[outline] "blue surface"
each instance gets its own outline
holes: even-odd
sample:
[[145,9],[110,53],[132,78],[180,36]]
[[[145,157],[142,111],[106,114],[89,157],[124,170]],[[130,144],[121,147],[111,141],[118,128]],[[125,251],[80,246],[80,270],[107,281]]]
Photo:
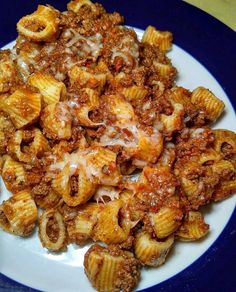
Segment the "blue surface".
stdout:
[[[151,24],[157,27],[161,30],[170,30],[174,35],[174,42],[193,56],[205,66],[219,82],[227,94],[236,109],[236,33],[214,18],[190,5],[178,0],[127,0],[125,1],[113,0],[100,1],[110,12],[116,10],[125,16],[126,24],[143,29],[148,25]],[[175,276],[153,287],[142,291],[187,291],[196,292],[200,291],[231,292],[236,292],[236,212],[235,211],[223,232],[212,246],[196,261],[186,269]],[[16,38],[16,34],[15,25],[20,17],[35,10],[37,4],[49,3],[60,10],[65,10],[67,1],[61,0],[24,0],[8,0],[0,4],[2,8],[0,12],[1,19],[0,26],[0,47]],[[0,274],[0,291],[37,291],[19,284]]]

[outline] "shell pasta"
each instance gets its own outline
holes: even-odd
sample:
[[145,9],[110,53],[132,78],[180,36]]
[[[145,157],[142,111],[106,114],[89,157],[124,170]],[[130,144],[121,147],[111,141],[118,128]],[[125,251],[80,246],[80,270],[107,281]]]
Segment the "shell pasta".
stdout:
[[166,54],[172,47],[172,32],[162,31],[149,25],[140,41],[134,30],[123,25],[124,19],[119,13],[108,13],[102,5],[88,0],[73,0],[68,3],[66,11],[61,12],[51,6],[39,5],[35,12],[21,18],[17,24],[18,35],[14,49],[0,51],[0,168],[3,182],[12,195],[0,204],[0,228],[13,235],[23,237],[30,236],[38,227],[38,236],[43,248],[55,253],[66,252],[68,244],[76,244],[78,253],[81,246],[95,242],[87,251],[84,258],[85,273],[94,288],[99,291],[109,292],[118,291],[131,292],[139,282],[142,266],[159,268],[174,255],[171,251],[177,241],[194,241],[206,237],[210,229],[203,216],[202,206],[222,200],[236,193],[236,134],[228,130],[211,128],[211,123],[217,121],[224,111],[224,102],[209,89],[201,86],[192,91],[176,85],[177,70]]

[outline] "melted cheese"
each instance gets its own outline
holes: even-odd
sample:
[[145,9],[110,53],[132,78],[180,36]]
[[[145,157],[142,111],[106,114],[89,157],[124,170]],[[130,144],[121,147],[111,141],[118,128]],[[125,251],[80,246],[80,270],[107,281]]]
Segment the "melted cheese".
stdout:
[[122,52],[117,49],[118,48],[113,48],[112,51],[112,55],[111,59],[113,62],[116,57],[120,57],[123,58],[126,63],[129,63],[129,59],[127,55],[127,53]]
[[114,187],[110,186],[100,186],[97,190],[94,196],[94,199],[98,202],[102,201],[104,204],[104,198],[102,197],[109,197],[111,201],[119,198],[119,195],[120,191]]
[[193,130],[191,134],[192,138],[199,138],[201,135],[205,130],[204,128],[197,128]]
[[88,153],[87,151],[79,151],[69,154],[70,153],[65,153],[61,160],[58,161],[50,165],[50,170],[63,170],[66,165],[69,165],[70,167],[70,176],[74,175],[75,173],[81,166],[85,168],[88,177],[91,178],[92,176],[95,172],[92,168],[91,166],[87,165],[87,161],[86,156]]
[[[135,124],[131,124],[129,125],[121,125],[118,127],[122,130],[123,129],[127,129],[132,134],[130,140],[125,136],[117,132],[115,128],[111,126],[107,126],[106,130],[104,134],[100,139],[99,145],[104,146],[110,146],[119,145],[124,147],[131,148],[137,147],[138,143],[138,130],[136,125]],[[115,135],[113,134],[116,133]]]
[[71,100],[69,100],[65,102],[68,106],[69,108],[73,110],[74,108],[79,107],[79,104],[77,100],[73,99]]
[[25,83],[27,79],[30,74],[29,66],[30,64],[28,59],[24,57],[18,57],[17,59],[17,63],[18,69],[20,73],[22,78],[23,78],[23,79]]
[[74,30],[72,29],[68,29],[68,30],[64,32],[64,36],[68,36],[68,37],[72,36],[68,43],[66,45],[67,49],[73,46],[78,46],[78,54],[79,56],[90,55],[96,59],[98,57],[103,46],[102,41],[102,35],[98,33],[97,33],[93,36],[85,37],[80,34]]
[[30,74],[30,65],[32,65],[36,67],[37,65],[34,59],[39,53],[39,51],[35,49],[33,49],[28,55],[22,54],[13,57],[17,59],[17,63],[18,69],[24,81],[25,82],[26,82]]
[[85,150],[79,150],[73,153],[69,154],[70,153],[65,153],[63,157],[58,161],[57,161],[50,165],[49,170],[50,171],[59,170],[63,170],[66,165],[69,165],[70,169],[70,176],[74,175],[82,166],[84,170],[85,170],[87,178],[92,181],[95,177],[101,180],[101,183],[105,183],[106,179],[103,174],[101,165],[97,165],[93,162],[94,158],[98,153],[99,149],[87,149]]
[[128,36],[125,36],[122,40],[120,44],[112,49],[112,55],[111,59],[113,62],[116,57],[120,57],[123,58],[126,63],[129,63],[130,61],[129,57],[131,57],[135,59],[138,63],[139,55],[139,47],[137,43],[136,43],[134,39]]
[[61,122],[70,122],[72,118],[71,116],[70,109],[66,102],[58,102],[56,105],[56,118]]

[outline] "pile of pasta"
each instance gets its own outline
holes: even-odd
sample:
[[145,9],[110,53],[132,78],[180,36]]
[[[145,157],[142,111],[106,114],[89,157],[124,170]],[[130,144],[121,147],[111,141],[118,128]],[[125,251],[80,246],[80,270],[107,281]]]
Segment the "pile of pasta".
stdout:
[[108,13],[100,4],[85,0],[75,0],[68,3],[67,11],[61,12],[50,6],[39,5],[36,11],[20,19],[16,26],[19,34],[13,49],[0,51],[0,138],[1,174],[6,187],[12,195],[0,205],[0,227],[7,232],[24,237],[33,233],[38,223],[38,233],[42,246],[53,252],[64,252],[68,244],[72,243],[82,246],[92,241],[97,242],[88,249],[84,261],[85,273],[97,291],[132,291],[140,279],[140,267],[145,266],[157,267],[163,265],[176,240],[193,241],[202,238],[209,232],[209,226],[204,220],[200,206],[225,199],[236,191],[235,171],[236,167],[236,133],[222,129],[212,130],[209,125],[216,121],[224,110],[224,103],[207,88],[199,87],[192,91],[175,85],[177,70],[166,55],[172,44],[172,33],[157,30],[154,26],[148,26],[140,42],[134,30],[123,26],[123,17],[118,13]]

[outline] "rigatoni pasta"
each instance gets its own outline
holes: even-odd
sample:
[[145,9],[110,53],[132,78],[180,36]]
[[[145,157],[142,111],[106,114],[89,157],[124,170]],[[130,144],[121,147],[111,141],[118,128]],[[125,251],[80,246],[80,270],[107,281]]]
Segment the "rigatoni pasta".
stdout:
[[185,241],[194,241],[199,239],[205,236],[209,231],[209,225],[204,222],[204,219],[201,213],[196,211],[190,211],[190,212],[186,214],[186,216],[182,225],[176,234],[179,238],[180,240]]
[[53,77],[51,75],[40,72],[39,72],[32,74],[28,79],[28,83],[32,86],[38,88],[43,98],[43,101],[47,104],[55,103],[60,101],[64,99],[66,95],[66,88],[64,83],[58,81]]
[[43,247],[53,252],[64,252],[70,243],[82,246],[90,242],[102,242],[103,246],[97,243],[89,248],[84,259],[85,272],[93,287],[99,291],[132,291],[140,280],[140,266],[158,267],[164,263],[176,241],[193,241],[206,237],[211,227],[203,219],[201,207],[211,202],[222,200],[236,192],[236,134],[230,130],[211,129],[211,123],[216,121],[224,112],[224,103],[207,88],[199,86],[194,91],[175,85],[177,71],[166,54],[172,45],[172,33],[160,31],[152,26],[148,26],[140,42],[134,30],[123,25],[123,17],[118,13],[108,13],[100,4],[85,0],[71,0],[67,6],[67,11],[61,12],[50,6],[39,5],[36,11],[20,19],[17,25],[19,34],[13,51],[4,50],[0,52],[0,168],[5,187],[14,194],[0,204],[0,226],[4,231],[20,236],[32,235],[38,220],[38,234]]
[[19,88],[12,94],[8,97],[3,99],[1,103],[0,107],[5,113],[9,115],[15,127],[19,129],[26,126],[31,124],[36,121],[39,117],[41,110],[41,95],[29,89],[25,88]]
[[49,209],[44,211],[39,220],[39,237],[43,246],[52,251],[58,251],[64,249],[66,245],[67,236],[66,229],[63,219],[62,215],[56,210],[52,209]]
[[161,51],[165,51],[171,48],[172,42],[172,34],[169,32],[164,32],[158,31],[155,27],[151,26],[148,26],[144,33],[142,40],[142,42],[151,44],[152,45],[157,46]]
[[7,222],[9,222],[10,227],[9,228],[10,232],[20,236],[27,236],[33,232],[37,219],[38,214],[37,213],[37,208],[34,201],[31,196],[29,190],[24,190],[15,194],[10,198],[2,203],[2,210]]
[[135,255],[141,262],[144,265],[156,267],[162,265],[165,261],[168,254],[174,242],[174,238],[175,237],[171,236],[167,238],[163,241],[159,241],[151,237],[151,235],[145,232],[141,232],[137,234],[137,235],[134,246],[135,254]]
[[194,104],[201,109],[205,111],[206,115],[206,116],[209,120],[214,121],[220,116],[224,109],[224,103],[212,93],[207,89],[202,87],[197,87],[193,92],[191,98],[192,103]]
[[30,40],[38,42],[43,41],[51,41],[55,38],[58,31],[58,18],[59,14],[58,11],[52,8],[47,6],[39,5],[38,8],[33,14],[25,16],[26,17],[21,18],[17,25],[18,32]]
[[84,264],[86,273],[91,282],[95,289],[99,291],[119,291],[117,290],[125,291],[125,290],[129,291],[133,289],[136,285],[139,279],[139,265],[137,260],[136,260],[131,252],[121,251],[117,254],[113,253],[107,249],[96,244],[89,249],[85,256]]
[[12,158],[12,157],[8,155],[4,155],[2,158],[2,169],[1,174],[6,187],[9,191],[14,192],[19,191],[28,187],[28,183],[27,174],[23,163],[17,161],[13,159]]

